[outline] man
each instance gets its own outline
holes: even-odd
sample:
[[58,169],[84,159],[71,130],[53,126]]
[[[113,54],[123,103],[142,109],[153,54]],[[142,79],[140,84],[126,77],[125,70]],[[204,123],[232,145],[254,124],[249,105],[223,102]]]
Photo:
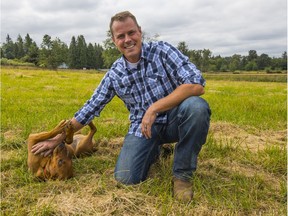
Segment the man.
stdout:
[[[117,14],[111,18],[110,27],[113,41],[123,56],[117,60],[106,74],[90,99],[75,115],[71,121],[75,131],[79,130],[101,112],[105,105],[116,95],[123,100],[130,113],[130,127],[123,144],[115,169],[115,179],[125,184],[137,184],[146,179],[148,171],[151,165],[159,155],[159,148],[161,144],[178,142],[175,147],[173,171],[174,195],[177,199],[184,201],[190,201],[193,195],[191,179],[197,165],[197,158],[203,144],[205,143],[209,127],[210,115],[209,105],[199,96],[203,94],[205,82],[199,70],[181,53],[174,47],[164,42],[142,43],[142,31],[135,17],[128,10]],[[45,151],[50,152],[55,146],[63,140],[63,136],[59,134],[48,148],[48,142],[40,144],[32,150],[35,154]]]

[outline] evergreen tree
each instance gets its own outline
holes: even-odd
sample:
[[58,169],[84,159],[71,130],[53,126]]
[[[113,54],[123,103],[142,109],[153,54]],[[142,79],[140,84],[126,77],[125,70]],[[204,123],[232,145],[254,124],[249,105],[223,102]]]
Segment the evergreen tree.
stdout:
[[76,40],[77,48],[77,54],[79,57],[79,63],[78,68],[86,68],[87,66],[87,47],[84,36],[82,35],[81,35],[77,37],[77,42]]
[[39,57],[39,49],[36,43],[37,42],[32,42],[29,48],[27,55],[25,55],[24,60],[25,58],[27,62],[34,63],[36,65],[38,65]]
[[9,59],[14,59],[15,57],[15,49],[14,44],[12,40],[9,35],[10,34],[7,34],[6,39],[6,43],[3,44],[3,57]]
[[39,58],[39,49],[36,43],[37,42],[34,42],[28,33],[27,33],[24,40],[23,45],[24,53],[24,57],[22,59],[26,62],[34,63],[36,65],[38,64]]
[[45,67],[49,67],[49,62],[51,62],[52,55],[51,54],[52,50],[51,52],[52,45],[51,36],[50,36],[46,34],[43,37],[42,42],[40,46],[41,50],[40,48],[39,58],[39,62],[40,66]]
[[3,58],[4,56],[3,47],[1,45],[0,50],[1,54],[0,52],[0,58]]
[[96,66],[95,64],[96,68],[95,66],[96,69],[103,68],[104,66],[104,64],[102,54],[104,50],[102,46],[99,44],[95,44],[94,47],[95,52],[96,56]]
[[33,42],[33,40],[31,39],[29,34],[28,33],[25,37],[24,42],[24,48],[23,46],[25,55],[28,53],[30,47]]
[[68,48],[66,44],[62,42],[59,38],[56,38],[56,39],[52,41],[51,53],[51,57],[49,60],[48,65],[50,68],[57,69],[59,65],[63,64],[61,63],[66,63],[68,58]]
[[73,36],[70,43],[68,55],[68,64],[70,68],[78,68],[78,67],[77,63],[78,65],[77,58],[78,60],[77,50],[77,46],[75,37]]
[[183,53],[184,55],[189,56],[189,52],[188,45],[187,46],[186,42],[183,41],[178,43],[177,49]]
[[25,53],[24,52],[24,43],[22,38],[20,34],[19,33],[17,40],[17,42],[15,44],[15,52],[16,58],[20,59],[24,57]]
[[96,67],[96,53],[92,44],[90,43],[89,42],[87,49],[87,68],[91,69],[89,68],[91,68],[95,69]]

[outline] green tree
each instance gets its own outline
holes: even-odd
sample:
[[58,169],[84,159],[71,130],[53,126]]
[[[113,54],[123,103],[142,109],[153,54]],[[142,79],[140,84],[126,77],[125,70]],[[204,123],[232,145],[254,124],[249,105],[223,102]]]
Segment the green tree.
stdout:
[[0,50],[1,54],[0,52],[0,58],[3,58],[4,56],[3,47],[1,45]]
[[68,56],[68,49],[67,45],[58,38],[56,38],[56,39],[52,41],[51,54],[51,58],[49,59],[48,66],[51,68],[56,69],[60,64],[65,63],[67,62]]
[[190,53],[190,61],[193,62],[201,71],[200,66],[201,68],[202,55],[202,51],[200,50],[191,50]]
[[257,51],[255,50],[249,50],[248,55],[248,61],[256,61],[258,56],[257,53]]
[[245,70],[249,71],[253,71],[258,70],[256,61],[249,61],[247,65],[245,66]]
[[281,61],[280,65],[281,69],[287,71],[287,52],[285,51],[282,55]]
[[193,62],[200,70],[204,72],[208,71],[210,62],[210,60],[212,52],[208,49],[203,49],[205,50],[192,50],[188,52],[190,53],[189,55],[191,62]]
[[87,66],[87,45],[85,39],[83,35],[81,35],[77,37],[76,45],[77,49],[77,54],[79,62],[79,64],[77,64],[77,68],[86,68]]
[[223,63],[224,59],[219,55],[217,56],[213,56],[210,58],[209,65],[209,71],[218,72],[219,72]]
[[39,57],[39,49],[36,43],[37,42],[32,42],[27,53],[22,59],[23,60],[26,62],[35,63],[33,64],[38,65]]
[[245,68],[248,63],[248,57],[247,56],[243,56],[241,57],[240,68],[238,69],[242,70],[245,70]]
[[103,51],[102,56],[104,64],[104,67],[109,68],[112,66],[112,65],[121,55],[120,51],[118,50],[113,42],[112,37],[112,35],[110,31],[107,31],[107,38],[104,42],[104,46],[105,50]]
[[54,40],[52,40],[50,36],[46,34],[45,36],[44,34],[43,40],[41,44],[40,57],[40,65],[46,67],[53,69],[57,69],[58,66],[62,63],[67,61],[68,49],[67,45],[64,43],[58,38]]
[[26,34],[24,41],[24,48],[23,46],[25,55],[29,52],[29,49],[33,42],[33,41],[30,36],[29,34]]
[[78,68],[78,67],[77,63],[78,65],[77,58],[78,60],[77,50],[77,46],[75,37],[73,36],[70,43],[68,54],[68,64],[70,68]]
[[240,69],[241,59],[241,55],[234,54],[231,58],[229,64],[229,70],[233,72],[239,69]]
[[25,56],[24,49],[24,43],[22,38],[20,34],[19,34],[17,38],[17,42],[15,44],[15,54],[17,59],[20,59],[24,57]]
[[51,56],[52,50],[51,52],[52,47],[52,43],[51,36],[50,36],[46,34],[43,37],[42,42],[40,46],[39,61],[40,66],[45,67],[50,67],[49,62],[53,61],[52,60],[52,54]]
[[7,34],[6,39],[6,43],[3,44],[3,54],[4,58],[10,59],[14,59],[15,57],[15,51],[14,44],[10,36],[8,35],[10,34]]
[[206,72],[208,71],[209,67],[209,61],[211,57],[212,52],[208,49],[204,49],[202,52],[202,60],[201,64],[200,68],[201,66],[201,71]]
[[102,54],[104,50],[102,46],[99,44],[95,44],[94,47],[96,58],[95,62],[96,61],[95,67],[96,65],[96,67],[94,68],[99,69],[104,67],[103,57],[102,59]]
[[96,67],[96,53],[94,49],[94,46],[90,43],[89,42],[87,49],[87,68],[91,68],[95,69]]
[[257,59],[257,67],[259,70],[263,70],[271,64],[271,58],[266,54],[261,54]]
[[39,49],[36,43],[37,42],[34,42],[28,33],[27,33],[24,39],[23,46],[24,53],[24,57],[22,59],[23,61],[33,63],[36,65],[38,64],[39,58]]
[[189,56],[189,49],[187,44],[185,43],[187,42],[181,41],[183,42],[179,42],[177,46],[177,49],[184,54],[184,55]]

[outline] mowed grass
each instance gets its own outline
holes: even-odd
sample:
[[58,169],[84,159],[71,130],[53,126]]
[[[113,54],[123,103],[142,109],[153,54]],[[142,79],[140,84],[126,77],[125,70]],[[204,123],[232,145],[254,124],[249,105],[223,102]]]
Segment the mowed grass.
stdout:
[[129,126],[128,113],[124,105],[118,98],[114,98],[104,109],[100,117],[93,120],[99,130],[95,136],[99,150],[89,157],[75,159],[73,162],[75,177],[66,181],[37,182],[27,170],[27,151],[26,140],[29,133],[50,130],[61,120],[71,118],[91,95],[103,76],[95,71],[49,71],[15,68],[2,68],[1,73],[2,88],[1,115],[1,215],[278,215],[287,215],[287,194],[286,177],[287,173],[286,128],[287,112],[286,83],[276,82],[260,82],[217,80],[207,78],[206,93],[203,97],[209,102],[212,110],[211,129],[206,143],[199,156],[198,169],[194,177],[194,201],[189,204],[183,204],[173,199],[171,192],[171,184],[173,156],[162,158],[151,168],[150,177],[144,182],[135,186],[125,186],[117,183],[113,177],[113,169],[125,135]]

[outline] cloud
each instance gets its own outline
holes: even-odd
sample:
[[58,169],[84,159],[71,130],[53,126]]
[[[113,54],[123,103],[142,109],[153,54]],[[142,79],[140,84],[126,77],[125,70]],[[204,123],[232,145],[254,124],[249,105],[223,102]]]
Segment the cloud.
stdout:
[[185,41],[191,49],[210,49],[213,55],[227,56],[237,54],[247,55],[248,51],[253,49],[259,53],[265,53],[272,56],[280,56],[286,50],[287,42],[287,4],[285,0],[243,0],[239,1],[223,0],[196,0],[192,1],[182,0],[154,0],[138,1],[128,0],[124,1],[106,0],[52,0],[48,1],[28,0],[17,1],[1,0],[1,42],[5,42],[8,33],[15,41],[19,33],[23,38],[28,32],[33,40],[40,44],[44,35],[48,34],[53,38],[57,37],[66,43],[70,43],[72,36],[84,35],[86,42],[101,43],[105,40],[111,16],[120,11],[127,10],[131,11],[137,18],[142,30],[150,35],[159,34],[161,40],[165,40],[176,46],[181,41]]

